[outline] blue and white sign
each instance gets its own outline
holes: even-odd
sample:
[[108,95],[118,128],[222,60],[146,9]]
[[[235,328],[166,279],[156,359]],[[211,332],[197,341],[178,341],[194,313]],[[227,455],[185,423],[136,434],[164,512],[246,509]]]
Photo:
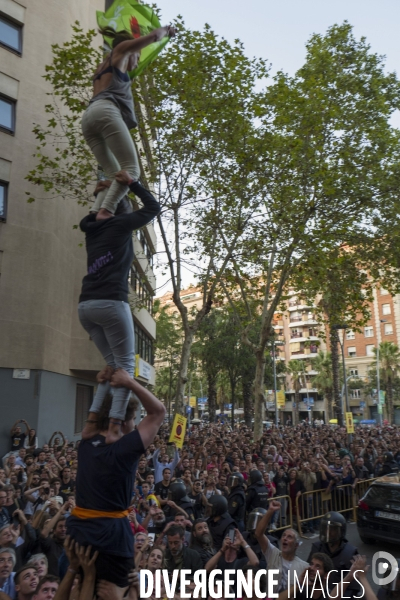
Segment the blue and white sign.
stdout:
[[192,407],[188,406],[186,406],[186,411],[188,414],[192,412],[191,411]]
[[364,401],[360,401],[360,408],[365,408],[366,404],[366,402]]
[[232,404],[225,404],[224,407],[229,410],[233,409],[232,408]]
[[206,404],[208,400],[208,397],[199,397],[197,400],[198,404]]

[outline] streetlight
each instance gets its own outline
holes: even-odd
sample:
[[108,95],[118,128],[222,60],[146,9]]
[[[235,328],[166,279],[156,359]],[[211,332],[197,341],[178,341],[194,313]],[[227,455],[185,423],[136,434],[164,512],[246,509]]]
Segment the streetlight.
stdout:
[[[344,345],[338,335],[339,342],[341,347],[342,359],[343,370],[344,380],[345,395],[346,403],[346,412],[350,412],[349,408],[348,393],[346,374],[345,360],[344,351]],[[344,339],[345,333],[348,328],[347,324],[342,324],[338,325],[333,325],[331,329],[336,331],[343,330],[343,343]],[[341,421],[340,425],[343,426],[344,422],[343,400],[343,396],[342,394],[341,409]]]
[[[379,354],[379,348],[380,344],[378,339],[378,342],[376,350],[376,357],[377,379],[377,385],[378,407],[379,423],[381,427],[382,425],[382,408],[380,402],[380,375]],[[380,319],[379,322],[381,323],[385,323],[388,321],[384,319]]]
[[278,345],[285,345],[285,342],[281,341],[276,341],[274,337],[272,340],[273,366],[274,384],[274,393],[275,415],[275,424],[277,428],[278,426],[278,416],[277,395],[277,380],[276,369],[275,350],[275,346]]

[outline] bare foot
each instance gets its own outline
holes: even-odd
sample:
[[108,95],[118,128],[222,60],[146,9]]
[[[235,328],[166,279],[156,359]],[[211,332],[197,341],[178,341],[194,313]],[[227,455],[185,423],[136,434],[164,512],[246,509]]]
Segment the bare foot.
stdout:
[[99,383],[103,383],[107,381],[110,381],[113,375],[114,371],[113,367],[107,365],[97,374],[96,378]]
[[122,433],[121,428],[122,422],[119,420],[110,420],[108,431],[106,437],[106,444],[111,444],[117,441],[122,437]]
[[96,221],[103,220],[113,217],[114,217],[113,213],[105,209],[100,209],[96,216]]
[[95,436],[99,431],[97,419],[98,417],[98,413],[90,412],[84,428],[81,435],[83,440],[89,439]]

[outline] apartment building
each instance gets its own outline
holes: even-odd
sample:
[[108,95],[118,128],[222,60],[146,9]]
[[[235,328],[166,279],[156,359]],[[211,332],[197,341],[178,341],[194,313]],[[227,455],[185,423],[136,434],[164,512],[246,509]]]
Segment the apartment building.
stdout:
[[[96,386],[95,374],[104,364],[101,356],[78,321],[77,308],[81,282],[86,270],[86,260],[82,232],[73,228],[88,211],[71,200],[43,198],[32,204],[26,202],[29,185],[23,178],[35,164],[34,154],[36,147],[32,123],[46,125],[47,117],[44,108],[49,101],[50,87],[43,77],[46,65],[52,62],[52,44],[61,44],[70,39],[74,22],[78,20],[84,30],[96,28],[96,10],[105,10],[105,0],[35,0],[0,0],[0,316],[0,410],[2,415],[0,433],[0,453],[7,451],[9,430],[16,419],[25,419],[36,429],[41,443],[57,428],[71,439],[78,438]],[[133,238],[136,257],[131,272],[132,300],[136,336],[137,378],[144,382],[154,383],[153,344],[155,337],[155,324],[151,312],[155,283],[152,262],[156,247],[154,228],[150,225]]]

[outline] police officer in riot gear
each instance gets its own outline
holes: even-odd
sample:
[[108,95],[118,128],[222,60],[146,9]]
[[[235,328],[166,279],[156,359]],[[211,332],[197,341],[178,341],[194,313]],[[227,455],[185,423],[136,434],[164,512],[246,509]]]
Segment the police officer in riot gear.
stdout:
[[[265,569],[266,567],[265,555],[262,551],[259,543],[255,535],[255,531],[257,526],[259,522],[266,513],[266,509],[260,508],[256,508],[248,515],[246,531],[242,534],[244,539],[251,547],[257,556],[259,560],[259,568]],[[267,537],[272,544],[276,547],[278,547],[278,540],[274,537],[266,533]]]
[[385,452],[384,457],[383,455],[384,461],[380,474],[380,476],[382,476],[397,473],[399,473],[399,468],[398,464],[394,458],[393,454],[390,452]]
[[169,489],[168,496],[168,500],[173,502],[177,506],[183,510],[186,514],[188,519],[193,523],[195,519],[195,515],[191,499],[187,496],[185,483],[181,480],[177,480],[170,484]]
[[[334,574],[335,582],[339,583],[340,579],[340,572],[350,570],[353,557],[358,554],[358,549],[345,539],[347,525],[345,517],[340,513],[331,511],[324,515],[320,522],[320,536],[319,541],[313,543],[307,562],[310,563],[312,555],[322,552],[330,557],[338,574]],[[344,598],[360,597],[360,585],[354,580],[347,588],[344,594]]]
[[249,476],[249,485],[247,489],[246,500],[246,509],[248,513],[257,508],[261,508],[268,509],[268,497],[269,493],[266,487],[263,482],[263,478],[262,473],[258,470],[251,470]]
[[207,510],[207,516],[209,517],[207,521],[210,533],[213,539],[213,543],[214,547],[217,551],[221,549],[226,536],[230,530],[236,528],[236,524],[234,520],[230,515],[228,511],[228,501],[224,496],[215,494],[208,499]]
[[244,522],[246,507],[246,498],[244,490],[244,478],[242,474],[238,472],[234,472],[229,477],[227,483],[230,492],[228,498],[228,511],[230,515],[235,521],[240,532],[244,532]]

